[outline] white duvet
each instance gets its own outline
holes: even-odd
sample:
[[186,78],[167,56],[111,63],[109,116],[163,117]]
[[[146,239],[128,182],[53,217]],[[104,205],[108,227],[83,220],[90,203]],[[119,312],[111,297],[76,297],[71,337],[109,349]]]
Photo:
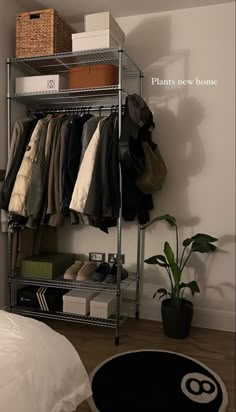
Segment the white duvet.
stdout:
[[32,319],[5,312],[0,310],[0,412],[70,412],[75,411],[77,406],[91,395],[91,389],[88,376],[78,354],[75,349],[67,339],[43,323]]

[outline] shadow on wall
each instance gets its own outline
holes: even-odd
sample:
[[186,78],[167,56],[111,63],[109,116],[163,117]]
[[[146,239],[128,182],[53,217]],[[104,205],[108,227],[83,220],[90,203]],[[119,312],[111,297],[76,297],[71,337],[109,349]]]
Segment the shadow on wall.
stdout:
[[[236,290],[235,285],[229,282],[224,282],[224,273],[222,273],[222,282],[216,286],[211,284],[209,278],[209,273],[214,273],[211,269],[214,260],[217,254],[230,254],[223,249],[223,246],[229,244],[236,244],[236,239],[234,235],[226,235],[221,237],[220,237],[217,243],[217,249],[215,253],[208,255],[196,254],[192,255],[190,262],[187,265],[187,269],[194,271],[195,277],[200,286],[201,292],[200,296],[198,298],[198,305],[201,305],[201,302],[205,302],[207,298],[211,298],[214,294],[214,296],[218,306],[218,301],[225,302],[225,296],[229,296],[229,290]],[[232,302],[228,302],[230,308],[232,306]],[[189,280],[191,279],[191,275],[189,273]]]
[[[145,78],[144,85],[144,95],[154,115],[156,126],[153,137],[159,146],[168,170],[168,175],[161,191],[154,194],[155,211],[151,214],[154,216],[169,213],[174,215],[177,219],[181,239],[185,238],[187,227],[190,236],[196,233],[196,227],[200,222],[200,215],[192,215],[193,201],[190,197],[192,192],[191,187],[192,180],[202,172],[206,161],[204,147],[204,141],[207,137],[200,134],[200,127],[205,118],[205,109],[199,100],[191,95],[190,85],[180,86],[177,79],[190,79],[189,63],[191,62],[191,50],[173,50],[172,27],[171,15],[150,18],[146,18],[127,34],[127,48],[130,52],[131,56],[143,70]],[[191,279],[195,276],[201,287],[201,300],[206,300],[208,295],[217,294],[220,300],[224,298],[228,288],[232,288],[231,284],[223,284],[213,287],[209,278],[211,272],[210,268],[216,256],[210,256],[194,255],[186,274]],[[157,267],[153,268],[148,267],[145,282],[156,283],[163,286],[166,282],[165,274]],[[156,86],[152,85],[152,76],[164,80],[172,79],[172,75],[175,80],[175,84],[160,85]],[[154,230],[159,230],[155,224],[148,229],[155,237]],[[146,250],[145,255],[142,251],[142,258],[149,256]]]
[[204,118],[204,108],[196,98],[188,96],[189,92],[188,86],[180,87],[160,86],[156,87],[151,85],[151,77],[157,76],[161,79],[167,79],[168,71],[171,65],[179,60],[181,62],[179,76],[184,79],[188,79],[190,50],[172,50],[171,16],[161,16],[152,18],[146,18],[131,31],[127,34],[127,49],[132,51],[132,56],[144,72],[146,78],[144,95],[147,100],[154,115],[156,128],[153,134],[153,139],[158,142],[162,154],[168,169],[167,179],[161,191],[156,193],[154,197],[155,209],[155,214],[160,214],[158,210],[174,214],[177,218],[180,225],[191,227],[199,223],[199,217],[191,215],[188,190],[191,178],[200,173],[205,163],[204,149],[199,131],[199,127]]
[[[165,108],[156,108],[154,115],[157,126],[154,135],[154,139],[159,143],[161,151],[165,160],[168,171],[167,178],[162,190],[163,194],[162,209],[164,200],[165,206],[165,212],[170,212],[176,216],[180,228],[194,226],[199,223],[199,216],[192,216],[189,203],[189,187],[191,183],[191,178],[200,173],[205,163],[204,151],[203,146],[199,132],[199,127],[204,117],[204,111],[200,103],[194,98],[187,97],[179,100],[177,114]],[[155,204],[158,206],[158,202],[162,195],[162,192],[157,192],[154,197]]]

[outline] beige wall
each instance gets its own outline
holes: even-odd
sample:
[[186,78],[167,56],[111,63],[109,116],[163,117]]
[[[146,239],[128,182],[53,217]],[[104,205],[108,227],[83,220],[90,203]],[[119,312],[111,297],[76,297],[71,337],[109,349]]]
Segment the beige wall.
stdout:
[[[6,99],[6,61],[7,57],[15,56],[15,25],[16,13],[24,10],[19,7],[19,1],[14,1],[0,0],[1,11],[0,16],[0,82],[1,86],[0,91],[0,123],[1,127],[0,140],[0,169],[6,169],[7,151],[7,144]],[[6,235],[0,233],[0,308],[6,305],[6,270],[7,242]],[[16,112],[14,117],[17,117]],[[19,108],[17,110],[19,114]]]
[[[119,22],[127,36],[126,46],[134,60],[143,68],[145,75],[145,97],[154,113],[157,126],[154,137],[158,142],[168,168],[168,177],[162,191],[155,195],[155,210],[152,215],[167,213],[175,215],[180,225],[180,234],[184,238],[203,231],[219,238],[219,251],[211,256],[197,254],[192,260],[192,264],[186,272],[186,277],[190,279],[195,275],[200,284],[201,294],[195,301],[196,307],[195,324],[213,328],[228,329],[234,328],[235,274],[235,156],[234,125],[234,3],[222,5],[194,8],[162,13],[121,18]],[[115,251],[116,235],[114,229],[109,236],[91,228],[64,230],[61,236],[61,245],[69,250],[84,252],[91,251]],[[141,309],[142,316],[154,319],[160,319],[160,305],[151,298],[156,287],[165,285],[165,277],[159,269],[144,265],[144,282]],[[162,252],[163,241],[167,239],[173,242],[172,232],[163,224],[156,224],[146,234],[145,257]],[[135,269],[136,251],[136,229],[135,224],[124,225],[122,250],[126,255],[127,266],[131,269]],[[152,86],[152,77],[175,80],[208,79],[218,80],[218,86],[174,86],[170,87]]]

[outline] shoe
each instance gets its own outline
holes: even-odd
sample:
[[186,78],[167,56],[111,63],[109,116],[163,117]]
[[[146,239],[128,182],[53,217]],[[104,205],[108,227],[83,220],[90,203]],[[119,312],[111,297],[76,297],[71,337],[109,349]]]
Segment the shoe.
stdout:
[[84,264],[84,262],[80,261],[75,261],[75,263],[68,268],[64,274],[64,279],[71,280],[76,280],[77,274],[78,272]]
[[77,273],[76,280],[86,281],[86,280],[90,279],[91,274],[96,271],[97,265],[95,262],[90,262],[90,261],[88,262],[84,262],[84,264],[81,268]]
[[[107,283],[108,283],[112,284],[117,283],[117,263],[114,263],[112,267],[110,273],[106,276],[105,281]],[[128,278],[128,274],[127,270],[122,267],[121,270],[121,280]]]
[[109,263],[103,262],[97,267],[96,271],[92,273],[91,278],[91,280],[98,282],[102,282],[106,279],[105,278],[109,273],[111,268],[110,267]]

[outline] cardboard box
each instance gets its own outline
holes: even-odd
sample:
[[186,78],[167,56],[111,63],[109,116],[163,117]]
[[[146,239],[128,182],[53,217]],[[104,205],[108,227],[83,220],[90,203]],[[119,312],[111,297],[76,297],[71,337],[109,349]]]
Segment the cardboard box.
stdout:
[[111,12],[104,12],[100,13],[97,13],[93,14],[85,15],[84,20],[85,31],[87,32],[91,31],[109,29],[114,36],[116,38],[119,40],[119,44],[123,45],[125,41],[125,35],[121,28],[114,18],[110,13]]
[[72,48],[73,52],[78,51],[103,48],[119,47],[119,45],[123,46],[123,41],[115,36],[110,29],[105,29],[103,30],[99,30],[80,33],[76,33],[72,35]]
[[71,290],[63,296],[63,312],[65,312],[77,314],[86,315],[89,313],[90,309],[90,302],[97,294],[97,292],[90,291],[76,290]]
[[91,65],[71,68],[69,72],[69,85],[70,89],[80,88],[99,87],[114,85],[118,85],[118,69],[116,66],[109,64],[99,64],[97,65]]
[[39,76],[29,76],[16,78],[16,85],[15,89],[17,94],[28,93],[39,92],[54,91],[56,92],[60,90],[68,88],[67,87],[67,82],[65,78],[60,75],[43,75]]
[[70,266],[74,263],[76,258],[74,254],[54,253],[56,254],[51,254],[39,255],[24,259],[21,262],[20,268],[20,272],[21,276],[28,277],[48,279],[49,280],[63,274],[69,266]]
[[93,317],[101,318],[106,319],[110,317],[114,312],[116,308],[116,296],[113,294],[102,293],[93,298],[90,302],[90,316]]

